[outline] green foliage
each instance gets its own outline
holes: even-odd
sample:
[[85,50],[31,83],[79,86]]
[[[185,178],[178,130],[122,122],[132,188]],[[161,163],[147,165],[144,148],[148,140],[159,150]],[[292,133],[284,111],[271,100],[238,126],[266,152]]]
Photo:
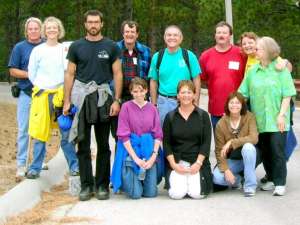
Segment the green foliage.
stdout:
[[[220,21],[225,19],[225,11],[224,0],[104,0],[0,0],[0,75],[0,79],[7,79],[7,76],[1,75],[7,72],[6,67],[10,52],[15,43],[23,38],[23,28],[24,22],[28,17],[33,16],[39,17],[43,20],[49,16],[55,16],[61,19],[65,27],[66,33],[65,40],[75,40],[85,35],[83,14],[89,9],[97,8],[104,14],[104,21],[103,34],[115,40],[121,39],[120,26],[123,20],[128,19],[132,19],[138,21],[140,25],[140,33],[139,40],[144,43],[148,44],[154,51],[164,47],[163,35],[165,27],[172,24],[175,24],[181,27],[184,35],[184,39],[183,46],[192,50],[199,54],[204,50],[214,45],[214,39],[215,25]],[[246,31],[253,31],[262,36],[272,36],[277,40],[282,49],[282,56],[290,60],[294,67],[294,77],[300,77],[300,9],[294,5],[295,0],[232,0],[233,8],[234,34],[235,43],[241,34]]]

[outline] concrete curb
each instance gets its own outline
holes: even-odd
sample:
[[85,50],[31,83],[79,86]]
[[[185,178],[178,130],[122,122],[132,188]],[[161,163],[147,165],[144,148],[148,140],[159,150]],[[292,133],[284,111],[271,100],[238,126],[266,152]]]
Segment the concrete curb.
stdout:
[[68,170],[67,164],[61,148],[54,158],[50,160],[48,164],[50,170],[42,171],[40,178],[36,180],[32,180],[26,179],[12,189],[1,197],[0,198],[0,224],[5,224],[7,217],[16,215],[26,210],[31,208],[38,203],[41,199],[41,193],[44,191],[49,191],[52,186],[62,183],[65,175]]

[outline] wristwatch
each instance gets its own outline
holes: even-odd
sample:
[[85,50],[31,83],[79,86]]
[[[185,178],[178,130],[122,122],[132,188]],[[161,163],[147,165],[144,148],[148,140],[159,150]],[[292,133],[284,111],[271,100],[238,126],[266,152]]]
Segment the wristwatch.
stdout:
[[117,102],[120,104],[122,103],[122,101],[119,97],[118,99],[116,98],[113,100]]

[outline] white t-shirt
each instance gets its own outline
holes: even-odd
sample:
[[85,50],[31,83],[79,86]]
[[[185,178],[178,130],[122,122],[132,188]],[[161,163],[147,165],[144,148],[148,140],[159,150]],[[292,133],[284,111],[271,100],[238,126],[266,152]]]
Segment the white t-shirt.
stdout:
[[28,68],[28,75],[30,80],[33,84],[41,89],[45,89],[47,90],[56,88],[63,84],[64,80],[64,63],[63,48],[62,44],[58,43],[58,44],[54,46],[50,46],[45,43],[43,43],[33,49],[32,54],[31,52]]

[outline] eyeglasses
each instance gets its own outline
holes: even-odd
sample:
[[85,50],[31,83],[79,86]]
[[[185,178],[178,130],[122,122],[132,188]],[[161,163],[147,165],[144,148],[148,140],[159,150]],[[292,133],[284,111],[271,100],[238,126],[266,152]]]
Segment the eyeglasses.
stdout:
[[99,24],[101,22],[99,21],[86,21],[87,24]]
[[256,48],[256,51],[264,51],[264,49],[262,48]]

